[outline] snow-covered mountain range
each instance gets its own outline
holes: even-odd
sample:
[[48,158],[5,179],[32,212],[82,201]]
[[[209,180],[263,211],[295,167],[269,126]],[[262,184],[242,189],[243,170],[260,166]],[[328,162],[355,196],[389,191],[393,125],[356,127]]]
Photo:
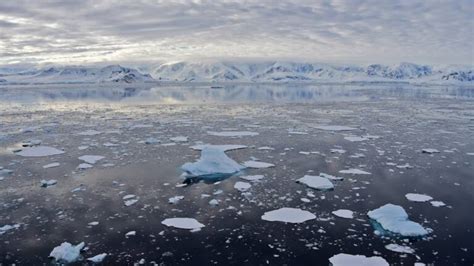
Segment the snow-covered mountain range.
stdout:
[[90,66],[86,67],[78,66],[52,67],[41,69],[21,69],[17,71],[11,68],[0,68],[0,84],[37,84],[60,83],[114,83],[157,82],[262,82],[278,83],[295,82],[319,82],[336,83],[359,82],[400,82],[438,84],[474,84],[474,66],[433,66],[404,63],[392,66],[376,64],[366,66],[342,65],[336,65],[313,63],[284,62],[280,61],[268,62],[194,61],[183,61],[149,65],[138,69],[114,65],[103,67]]

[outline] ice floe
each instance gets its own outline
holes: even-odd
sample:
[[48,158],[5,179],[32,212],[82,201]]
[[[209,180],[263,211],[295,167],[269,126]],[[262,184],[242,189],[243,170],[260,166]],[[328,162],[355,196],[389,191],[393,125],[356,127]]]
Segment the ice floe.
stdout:
[[126,233],[125,236],[126,238],[127,236],[127,238],[132,236],[136,236],[136,231],[130,231]]
[[43,166],[44,169],[52,168],[60,166],[60,163],[56,162],[52,163],[51,163]]
[[53,179],[49,179],[51,180],[42,180],[40,181],[41,187],[49,187],[57,184],[57,180]]
[[29,147],[19,150],[21,151],[16,152],[16,154],[24,157],[39,157],[57,155],[65,153],[64,151],[52,147],[44,146],[36,146],[34,147]]
[[133,194],[127,194],[129,195],[125,195],[122,199],[124,200],[124,205],[127,206],[127,207],[132,205],[136,203],[137,201],[138,203],[139,197]]
[[168,201],[170,204],[177,204],[180,200],[184,199],[184,196],[176,196],[169,198]]
[[340,210],[333,211],[332,214],[334,214],[336,216],[341,218],[352,219],[354,218],[353,211],[345,209],[338,209]]
[[95,164],[96,162],[105,158],[104,156],[94,155],[82,155],[84,156],[80,156],[78,159],[83,161],[89,164]]
[[161,223],[167,226],[182,229],[188,229],[192,230],[195,229],[199,229],[203,227],[205,227],[205,225],[197,221],[196,219],[192,218],[168,218],[164,220]]
[[441,201],[430,201],[430,204],[435,207],[442,207],[447,205],[443,202]]
[[87,258],[86,260],[89,261],[93,263],[101,263],[105,258],[108,254],[106,253],[102,253],[97,255],[96,255],[92,257]]
[[176,142],[186,142],[188,141],[188,137],[184,136],[176,136],[178,137],[174,137],[170,138],[171,141]]
[[93,167],[93,165],[86,163],[82,163],[78,165],[77,169],[82,170],[88,169]]
[[268,168],[273,167],[276,165],[269,163],[257,161],[247,161],[243,163],[244,166],[250,168],[254,168],[258,169],[263,168]]
[[72,263],[80,259],[81,255],[80,254],[81,250],[84,248],[85,244],[86,243],[82,242],[77,245],[73,245],[67,242],[63,242],[60,246],[55,247],[52,251],[49,256],[50,257],[54,258],[56,263]]
[[389,244],[385,246],[386,249],[392,251],[400,253],[402,253],[412,254],[416,251],[413,248],[406,246],[395,244]]
[[258,181],[264,178],[264,176],[262,175],[248,175],[244,176],[239,176],[239,178],[244,179],[244,180],[253,182]]
[[0,235],[2,235],[8,231],[14,229],[18,229],[20,226],[20,224],[16,224],[12,225],[5,225],[0,227]]
[[286,207],[271,211],[269,211],[264,213],[261,218],[262,220],[271,221],[275,221],[289,223],[302,223],[309,220],[315,219],[316,217],[315,215],[307,211],[296,208],[291,208]]
[[242,149],[247,148],[247,146],[245,145],[219,145],[203,144],[199,144],[201,145],[196,145],[189,147],[192,149],[201,151],[202,150],[206,148],[211,148],[220,150],[224,152],[226,151]]
[[369,175],[372,173],[358,169],[354,169],[354,168],[352,169],[340,170],[339,173],[345,174],[362,175]]
[[197,177],[201,177],[210,176],[234,174],[245,168],[245,167],[239,164],[235,161],[228,157],[225,153],[222,147],[214,147],[211,145],[208,145],[201,147],[201,156],[196,162],[190,163],[186,163],[181,166],[181,169],[191,176]]
[[340,181],[344,179],[343,177],[339,177],[324,173],[320,173],[319,176],[327,179],[332,180]]
[[234,188],[242,192],[246,191],[251,188],[251,184],[250,183],[238,181],[238,182],[235,183]]
[[432,148],[424,148],[426,149],[422,149],[422,153],[429,153],[427,154],[439,153],[440,151],[436,149]]
[[404,209],[400,206],[392,204],[387,204],[379,208],[368,212],[368,216],[382,226],[382,228],[388,231],[405,236],[423,236],[428,234],[429,232],[419,224],[408,219],[408,215]]
[[329,259],[330,263],[334,266],[389,266],[389,264],[384,258],[377,256],[368,257],[361,255],[354,255],[342,253],[330,257]]
[[230,137],[236,137],[251,136],[255,136],[260,134],[258,132],[244,131],[218,131],[220,132],[214,131],[209,131],[206,133],[213,136]]
[[409,193],[404,196],[410,201],[417,202],[425,202],[429,201],[433,199],[432,197],[425,194],[424,194]]
[[93,136],[101,134],[101,132],[94,130],[87,130],[77,133],[77,135],[88,136]]
[[314,128],[318,129],[330,131],[347,131],[356,130],[357,128],[350,127],[346,126],[334,125],[324,125],[322,126],[317,126]]
[[329,190],[334,188],[334,184],[329,180],[326,178],[319,176],[306,175],[301,178],[297,179],[296,182],[304,184],[309,187],[312,188],[320,190]]

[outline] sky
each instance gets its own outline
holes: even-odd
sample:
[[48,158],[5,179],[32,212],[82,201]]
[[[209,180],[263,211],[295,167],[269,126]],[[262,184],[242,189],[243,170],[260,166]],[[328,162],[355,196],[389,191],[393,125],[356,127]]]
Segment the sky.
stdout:
[[319,62],[383,63],[408,62],[438,64],[474,64],[474,0],[315,0],[246,0],[242,1],[224,0],[167,1],[163,0],[123,0],[117,1],[99,0],[39,1],[16,0],[12,1],[0,1],[0,65],[11,64],[89,64],[105,62],[161,62],[183,60],[199,60],[204,58],[227,59],[279,59]]

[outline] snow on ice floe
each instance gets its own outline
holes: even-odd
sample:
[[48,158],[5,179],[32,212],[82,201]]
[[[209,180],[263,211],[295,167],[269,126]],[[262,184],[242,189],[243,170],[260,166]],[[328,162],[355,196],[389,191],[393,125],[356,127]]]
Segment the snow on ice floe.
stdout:
[[261,169],[259,168],[268,168],[273,167],[276,165],[269,163],[257,161],[246,161],[242,164],[246,167],[251,168]]
[[87,258],[86,260],[89,261],[93,263],[101,263],[105,258],[108,254],[106,253],[102,253],[97,255],[96,255],[92,257]]
[[425,194],[409,193],[404,196],[410,201],[417,202],[425,202],[429,201],[433,199],[432,197]]
[[304,184],[309,187],[312,188],[320,190],[329,190],[334,188],[334,186],[332,182],[326,178],[319,176],[306,175],[301,178],[297,179],[296,182]]
[[238,182],[235,183],[234,188],[242,192],[244,192],[251,188],[251,184],[250,183],[238,181]]
[[330,263],[334,266],[389,266],[389,263],[383,258],[378,256],[368,257],[361,255],[354,255],[342,253],[330,257],[329,259]]
[[339,173],[345,174],[362,175],[369,175],[372,173],[358,169],[352,168],[353,169],[340,170]]
[[334,125],[324,125],[322,126],[317,126],[314,128],[318,129],[330,131],[347,131],[356,130],[357,128],[350,127],[346,126]]
[[33,147],[29,147],[22,149],[18,152],[17,151],[16,154],[24,157],[39,157],[57,155],[65,153],[64,151],[52,147],[44,146],[37,146]]
[[385,246],[386,249],[394,252],[401,253],[413,254],[416,251],[413,248],[406,246],[395,244],[389,244]]
[[136,203],[137,201],[138,203],[139,197],[133,194],[127,194],[129,195],[125,195],[122,199],[124,200],[124,205],[127,206],[127,207],[132,205]]
[[247,175],[245,176],[239,176],[239,178],[244,179],[244,180],[253,182],[258,181],[264,178],[264,175]]
[[426,153],[431,154],[436,153],[440,153],[440,151],[436,149],[430,148],[424,148],[426,149],[422,149],[422,153]]
[[189,162],[182,165],[181,169],[191,176],[199,177],[206,176],[233,174],[239,172],[246,167],[241,165],[235,161],[228,157],[225,153],[223,147],[213,147],[213,145],[206,145],[201,147],[201,157],[195,162],[191,163]]
[[190,229],[188,230],[199,229],[206,226],[195,219],[193,218],[168,218],[164,220],[161,223],[169,227],[173,227],[181,229]]
[[49,256],[50,257],[54,258],[56,263],[71,263],[75,262],[80,259],[80,251],[84,248],[85,244],[86,243],[82,242],[77,245],[73,245],[67,242],[63,242],[60,246],[55,247],[52,251]]
[[16,224],[12,225],[5,225],[0,227],[0,235],[2,235],[8,231],[14,229],[18,229],[20,226],[20,224]]
[[286,208],[281,208],[276,210],[265,212],[261,217],[262,220],[271,221],[275,221],[289,223],[302,223],[309,220],[315,219],[316,217],[315,215],[307,211],[296,208],[292,208],[284,207]]
[[93,136],[101,134],[101,132],[94,130],[87,130],[77,133],[77,135],[88,136]]
[[60,166],[60,163],[56,162],[52,163],[51,163],[43,166],[44,169],[52,168]]
[[393,233],[411,237],[418,236],[423,236],[428,234],[429,232],[419,224],[408,219],[408,215],[404,209],[400,206],[392,204],[387,204],[379,208],[368,212],[368,216],[380,224],[382,228]]
[[89,164],[95,164],[96,162],[105,158],[104,156],[94,155],[82,155],[84,156],[80,156],[78,159],[83,161]]
[[228,137],[236,137],[251,136],[255,136],[260,134],[258,132],[246,131],[218,131],[220,132],[214,131],[209,131],[206,133],[213,136]]
[[354,217],[353,211],[345,209],[341,209],[334,211],[331,213],[338,217],[343,218],[349,219],[353,219]]
[[40,181],[41,187],[49,187],[57,184],[57,180],[53,179],[49,179],[51,180],[42,180]]

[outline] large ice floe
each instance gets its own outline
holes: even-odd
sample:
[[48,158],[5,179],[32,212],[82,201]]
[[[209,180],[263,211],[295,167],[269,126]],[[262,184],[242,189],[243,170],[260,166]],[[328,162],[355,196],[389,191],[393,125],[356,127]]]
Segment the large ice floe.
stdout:
[[52,251],[49,256],[50,257],[54,258],[56,263],[72,263],[80,259],[81,255],[80,254],[81,250],[84,248],[85,244],[86,243],[82,242],[77,245],[73,245],[67,242],[63,242],[60,246],[55,247]]
[[379,208],[368,212],[368,217],[377,222],[383,229],[400,235],[410,237],[423,236],[428,234],[429,232],[419,224],[408,219],[408,215],[404,209],[400,206],[392,204],[387,204]]
[[63,151],[52,147],[44,146],[37,146],[33,147],[30,147],[24,148],[17,152],[15,153],[18,155],[25,157],[39,157],[57,155],[62,154],[65,152]]
[[227,156],[224,151],[242,148],[242,145],[197,145],[190,148],[201,150],[201,157],[195,162],[191,163],[189,162],[182,165],[181,169],[186,172],[187,177],[199,177],[203,179],[216,179],[234,174],[245,168],[245,166],[241,165]]
[[320,190],[329,190],[334,188],[334,186],[332,182],[328,179],[324,177],[318,176],[306,175],[301,178],[297,179],[296,182],[304,184],[309,187],[312,188]]
[[342,253],[330,257],[329,259],[330,263],[334,266],[389,266],[389,263],[383,258],[378,256],[368,257],[361,255],[354,255]]
[[269,211],[264,213],[261,218],[262,220],[271,221],[275,221],[289,223],[302,223],[306,221],[311,220],[316,218],[316,216],[310,212],[296,208],[291,208],[286,207],[271,211]]
[[161,223],[169,227],[173,227],[181,229],[190,229],[188,230],[199,229],[206,226],[195,219],[193,218],[170,218],[163,220]]

